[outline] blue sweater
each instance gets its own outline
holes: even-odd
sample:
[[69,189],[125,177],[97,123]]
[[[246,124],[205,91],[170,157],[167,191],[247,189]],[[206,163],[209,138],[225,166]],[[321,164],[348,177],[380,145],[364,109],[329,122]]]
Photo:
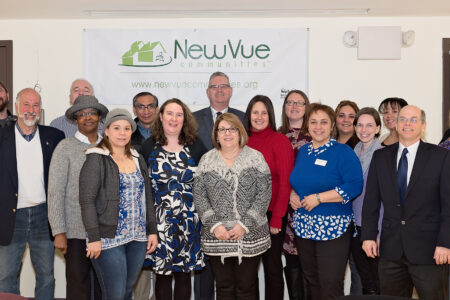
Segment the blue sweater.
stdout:
[[294,214],[293,227],[296,235],[302,238],[317,240],[329,240],[337,238],[344,234],[352,220],[352,206],[350,201],[361,193],[363,185],[363,176],[360,162],[352,149],[348,146],[337,142],[332,138],[328,143],[316,149],[313,148],[312,143],[304,145],[300,150],[296,159],[295,167],[290,176],[290,183],[292,187],[301,199],[309,195],[327,191],[334,190],[342,196],[344,202],[338,203],[322,203],[309,212],[303,208],[299,208]]

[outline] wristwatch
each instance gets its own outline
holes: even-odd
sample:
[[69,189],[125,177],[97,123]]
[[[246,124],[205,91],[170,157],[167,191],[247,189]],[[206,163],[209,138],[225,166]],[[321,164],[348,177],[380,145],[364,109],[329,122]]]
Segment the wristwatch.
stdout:
[[320,195],[319,193],[314,194],[316,195],[316,198],[319,204],[321,204]]

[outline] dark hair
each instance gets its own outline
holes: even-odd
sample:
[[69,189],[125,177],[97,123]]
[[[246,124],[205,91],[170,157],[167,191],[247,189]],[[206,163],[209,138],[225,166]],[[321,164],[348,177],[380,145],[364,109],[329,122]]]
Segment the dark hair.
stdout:
[[158,107],[158,98],[153,94],[149,92],[141,92],[137,94],[133,97],[133,107],[136,107],[136,103],[138,98],[144,96],[152,96],[155,100],[156,107]]
[[386,111],[386,109],[388,105],[392,108],[396,107],[398,110],[399,112],[401,108],[408,105],[407,101],[401,98],[395,97],[391,97],[383,100],[380,104],[378,110],[379,113],[383,115]]
[[238,117],[235,114],[231,113],[224,113],[217,117],[213,128],[211,137],[213,146],[217,149],[221,149],[221,145],[217,142],[218,137],[218,133],[217,131],[219,124],[221,121],[225,121],[231,125],[238,129],[239,135],[239,147],[242,148],[247,144],[248,140],[248,136],[246,131],[242,123]]
[[9,92],[5,84],[0,80],[0,85],[5,91],[7,94]]
[[[113,149],[109,141],[109,138],[105,133],[102,139],[96,147],[101,149],[105,149],[109,150],[109,151],[112,156],[113,152]],[[130,139],[128,142],[125,146],[125,155],[130,158],[132,156],[131,151],[132,146],[131,143],[131,137],[130,135]],[[107,126],[108,129],[110,127],[112,123]],[[131,123],[130,126],[131,128]],[[104,128],[103,131],[105,130]]]
[[292,94],[298,94],[302,96],[302,97],[305,101],[305,114],[303,118],[303,122],[300,131],[304,133],[306,132],[306,126],[304,120],[306,115],[306,111],[308,110],[310,103],[308,96],[302,91],[300,90],[294,90],[296,89],[289,91],[285,97],[283,104],[282,111],[282,115],[281,119],[282,123],[278,130],[283,134],[285,134],[289,131],[290,127],[289,119],[288,118],[286,114],[285,110],[287,103],[288,97]]
[[251,112],[254,105],[258,102],[260,102],[264,104],[268,113],[269,117],[269,124],[268,126],[274,131],[276,131],[276,127],[273,104],[269,97],[262,95],[255,95],[250,101],[247,107],[245,114],[245,121],[244,121],[247,132],[250,137],[251,133],[251,130],[250,132],[251,124]]
[[158,116],[153,119],[151,126],[151,138],[156,142],[162,145],[167,145],[167,139],[165,135],[160,117],[164,113],[165,109],[168,104],[174,103],[182,107],[184,117],[182,129],[179,135],[178,140],[179,144],[182,145],[186,144],[191,146],[197,138],[197,132],[198,126],[195,118],[187,106],[180,100],[176,98],[173,98],[166,101],[161,107],[158,111]]
[[[344,100],[340,101],[335,110],[336,118],[339,113],[340,110],[345,106],[350,106],[355,112],[355,114],[357,114],[359,110],[359,109],[358,105],[354,102],[349,100]],[[336,124],[335,122],[333,130],[332,135],[337,140],[339,136],[339,131]],[[355,132],[353,135],[355,136]]]
[[331,122],[331,125],[334,126],[336,119],[336,115],[334,111],[330,106],[319,103],[314,103],[310,104],[309,109],[306,115],[304,122],[306,122],[306,129],[309,133],[309,128],[308,123],[311,116],[314,113],[321,111],[325,112],[329,117]]
[[[361,115],[369,115],[373,117],[375,122],[376,126],[380,126],[380,130],[381,129],[381,119],[376,109],[372,107],[364,107],[357,112],[353,125],[356,126],[358,120]],[[376,134],[375,133],[375,137],[377,137],[380,135],[380,131]]]

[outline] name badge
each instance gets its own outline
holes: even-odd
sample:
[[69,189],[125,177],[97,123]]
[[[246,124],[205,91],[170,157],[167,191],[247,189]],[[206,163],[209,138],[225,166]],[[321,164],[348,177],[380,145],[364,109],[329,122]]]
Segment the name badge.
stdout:
[[326,166],[327,162],[326,160],[318,159],[316,159],[315,162],[316,165],[322,166]]

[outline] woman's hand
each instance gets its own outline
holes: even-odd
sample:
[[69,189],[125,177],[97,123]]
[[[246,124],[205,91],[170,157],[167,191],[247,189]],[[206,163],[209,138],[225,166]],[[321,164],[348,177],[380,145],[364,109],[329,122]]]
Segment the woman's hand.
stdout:
[[216,227],[213,232],[214,232],[216,238],[220,240],[228,240],[230,239],[230,235],[229,233],[223,225],[220,225]]
[[292,189],[290,196],[290,202],[289,200],[290,205],[294,211],[300,208],[301,206],[300,198],[297,193],[293,190]]
[[270,226],[270,233],[273,235],[275,235],[279,233],[280,231],[281,233],[281,229],[279,228],[277,228]]
[[101,241],[98,241],[94,242],[88,243],[88,247],[86,257],[92,259],[96,259],[100,256],[101,250]]
[[236,223],[232,229],[228,231],[229,234],[231,239],[233,240],[237,240],[241,239],[246,232],[244,228],[238,223]]
[[60,250],[63,255],[65,255],[67,251],[67,240],[66,235],[65,233],[61,233],[54,236],[54,247]]
[[317,206],[319,205],[319,202],[317,198],[316,199],[316,194],[312,194],[307,196],[301,201],[301,206],[306,210],[309,212]]
[[147,245],[147,249],[146,254],[149,254],[155,251],[158,244],[158,239],[156,234],[150,234],[148,237]]

